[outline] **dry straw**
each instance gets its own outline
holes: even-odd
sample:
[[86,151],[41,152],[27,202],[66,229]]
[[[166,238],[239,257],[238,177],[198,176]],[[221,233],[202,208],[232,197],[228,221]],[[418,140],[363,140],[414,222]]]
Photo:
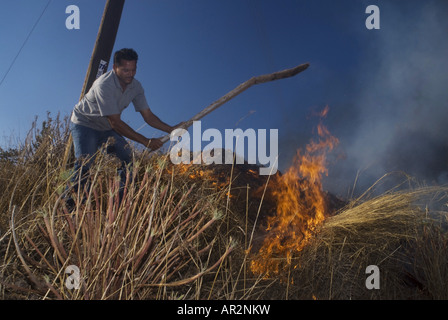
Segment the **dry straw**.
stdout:
[[[220,236],[216,231],[223,222],[223,211],[225,207],[225,193],[211,187],[204,181],[194,184],[189,181],[189,170],[184,170],[180,173],[171,167],[166,156],[147,157],[145,153],[136,153],[136,159],[123,184],[117,175],[117,164],[114,158],[99,151],[89,172],[88,184],[71,195],[75,201],[75,207],[71,210],[65,205],[66,189],[70,184],[71,172],[65,170],[69,165],[63,161],[64,145],[68,135],[63,122],[48,122],[44,126],[45,132],[36,130],[34,144],[25,146],[26,151],[15,158],[4,159],[2,169],[2,182],[5,191],[2,196],[2,211],[0,248],[3,259],[0,269],[1,294],[6,298],[65,299],[145,299],[191,297],[211,294],[201,287],[201,278],[215,272],[235,248],[235,244],[230,235]],[[80,271],[80,288],[75,290],[66,285],[67,277],[66,271],[68,266],[76,266]]]
[[[315,239],[295,258],[296,268],[292,273],[291,278],[295,285],[290,287],[287,298],[312,299],[448,299],[448,265],[446,229],[448,225],[446,207],[447,187],[423,187],[412,190],[390,191],[369,199],[360,198],[354,201],[338,214],[326,220]],[[377,265],[379,272],[379,289],[370,289],[365,285],[370,274],[365,271],[369,265]]]
[[[220,188],[213,184],[208,175],[198,176],[194,167],[172,166],[167,156],[135,151],[133,170],[129,170],[124,185],[119,183],[116,160],[100,151],[90,171],[88,187],[72,194],[76,204],[72,212],[65,206],[64,192],[70,183],[72,159],[67,151],[68,130],[67,121],[54,120],[49,117],[40,130],[34,125],[25,145],[15,150],[2,151],[0,173],[0,236],[0,299],[256,299],[260,298],[291,299],[448,299],[448,270],[446,224],[446,187],[422,187],[387,191],[375,196],[368,194],[349,203],[347,207],[325,221],[316,235],[302,251],[294,253],[287,272],[274,279],[264,279],[251,274],[248,267],[254,245],[254,233],[261,221],[257,216],[263,212],[268,193],[263,191],[255,220],[249,212],[250,195],[248,187],[246,197],[229,198],[235,177],[228,177],[228,184]],[[380,272],[380,290],[366,289],[366,268],[370,265],[378,265]],[[80,269],[80,289],[70,289],[66,282],[69,276],[67,267],[75,265]]]

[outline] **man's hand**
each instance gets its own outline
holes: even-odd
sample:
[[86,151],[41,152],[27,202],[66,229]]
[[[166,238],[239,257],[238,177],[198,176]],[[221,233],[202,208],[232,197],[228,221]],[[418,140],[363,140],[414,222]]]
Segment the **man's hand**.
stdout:
[[151,139],[147,139],[149,140],[147,145],[146,146],[152,150],[156,150],[163,146],[163,142],[158,138],[155,138]]

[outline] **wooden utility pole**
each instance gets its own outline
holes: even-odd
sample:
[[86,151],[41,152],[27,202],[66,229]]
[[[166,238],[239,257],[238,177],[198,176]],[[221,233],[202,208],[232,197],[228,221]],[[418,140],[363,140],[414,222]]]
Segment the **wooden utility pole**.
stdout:
[[[80,101],[88,91],[95,80],[105,72],[106,72],[110,61],[118,29],[125,0],[107,0],[100,25],[96,40],[84,82],[80,97]],[[67,144],[63,162],[63,168],[65,168],[72,153],[72,137],[70,134]]]
[[112,53],[116,37],[125,0],[107,0],[98,33],[91,58],[87,71],[80,99],[86,94],[95,80],[107,70]]

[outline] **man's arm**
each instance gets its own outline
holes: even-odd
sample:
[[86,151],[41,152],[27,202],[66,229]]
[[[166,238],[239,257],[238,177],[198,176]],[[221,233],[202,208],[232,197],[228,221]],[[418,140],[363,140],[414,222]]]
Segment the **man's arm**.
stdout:
[[158,139],[149,139],[135,131],[122,120],[119,114],[118,114],[108,116],[107,117],[112,128],[114,130],[121,135],[127,138],[142,144],[143,145],[152,149],[153,151],[159,148],[164,144]]
[[155,128],[165,132],[170,133],[176,128],[176,126],[174,127],[170,126],[162,121],[154,114],[152,112],[150,109],[145,109],[141,111],[140,112],[145,122],[149,125]]

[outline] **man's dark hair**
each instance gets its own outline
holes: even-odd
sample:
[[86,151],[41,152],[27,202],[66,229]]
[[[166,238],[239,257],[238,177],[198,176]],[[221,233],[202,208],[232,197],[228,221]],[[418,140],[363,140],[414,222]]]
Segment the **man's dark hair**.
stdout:
[[116,51],[114,55],[114,64],[116,65],[120,65],[121,61],[123,60],[132,61],[136,61],[136,63],[138,59],[138,55],[133,49],[127,48],[123,48],[123,49]]

